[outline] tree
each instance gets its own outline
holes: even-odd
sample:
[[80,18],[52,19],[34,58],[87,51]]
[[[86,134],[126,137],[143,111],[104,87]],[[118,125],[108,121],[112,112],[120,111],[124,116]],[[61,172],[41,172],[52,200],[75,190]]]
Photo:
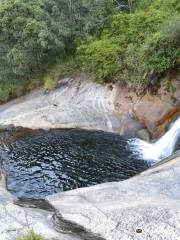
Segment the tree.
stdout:
[[62,53],[63,54],[65,44],[65,40],[70,33],[69,27],[65,23],[64,17],[59,10],[58,5],[52,0],[50,4],[45,0],[31,0],[31,2],[24,0],[2,0],[0,3],[0,53],[1,51],[0,63],[1,73],[0,78],[0,82],[4,82],[9,81],[14,83],[23,79],[30,79],[33,72],[40,69],[44,63],[49,61],[56,56]]

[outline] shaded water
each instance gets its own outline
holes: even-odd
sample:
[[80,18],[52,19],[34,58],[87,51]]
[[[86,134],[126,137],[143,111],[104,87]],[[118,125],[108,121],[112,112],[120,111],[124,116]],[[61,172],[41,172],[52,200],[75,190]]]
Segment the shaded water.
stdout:
[[8,178],[8,187],[9,191],[19,197],[28,198],[42,198],[47,195],[62,191],[70,190],[76,188],[89,186],[104,182],[124,180],[133,176],[143,171],[149,167],[148,163],[139,157],[139,154],[134,153],[129,146],[128,141],[115,134],[98,131],[91,131],[70,129],[68,130],[51,130],[47,132],[41,131],[28,134],[22,131],[20,135],[11,139],[2,146],[3,160],[4,167],[6,170]]

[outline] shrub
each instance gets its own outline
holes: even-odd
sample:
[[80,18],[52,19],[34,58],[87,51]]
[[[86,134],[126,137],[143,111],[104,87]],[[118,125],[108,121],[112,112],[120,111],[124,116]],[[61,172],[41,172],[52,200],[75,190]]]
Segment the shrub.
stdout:
[[169,21],[164,24],[160,32],[156,33],[148,40],[147,45],[148,47],[146,53],[147,63],[151,69],[153,69],[158,73],[162,73],[166,71],[175,67],[180,56],[180,17],[172,17]]
[[91,72],[93,72],[96,77],[97,81],[102,82],[106,82],[110,80],[117,74],[118,70],[118,65],[120,48],[115,44],[108,40],[96,40],[98,41],[94,41],[89,44],[85,45],[83,45],[78,49],[80,57],[83,67],[84,70]]
[[[84,69],[90,71],[95,75],[99,82],[113,81],[119,79],[127,83],[132,88],[139,92],[143,92],[146,89],[151,86],[151,78],[158,79],[167,71],[177,66],[180,56],[180,18],[178,14],[172,18],[172,12],[176,13],[177,7],[170,7],[167,1],[164,1],[162,5],[158,5],[160,0],[158,2],[154,1],[151,3],[146,1],[146,12],[142,7],[131,14],[125,13],[120,13],[113,16],[112,21],[111,28],[107,29],[103,31],[100,38],[83,44],[79,48],[78,52]],[[171,0],[172,4],[176,2],[176,0]],[[159,82],[157,84],[159,87]]]
[[60,65],[56,64],[55,65],[47,70],[45,74],[44,81],[44,88],[48,90],[53,90],[57,88],[58,86],[60,71],[59,66]]
[[44,83],[44,88],[48,90],[53,90],[57,88],[58,84],[58,80],[50,77],[51,76],[47,76],[46,78],[45,76]]
[[8,85],[3,83],[3,85],[1,82],[0,87],[0,103],[2,103],[8,100],[11,92],[11,87]]
[[127,48],[126,53],[124,59],[124,70],[123,68],[120,74],[122,80],[126,82],[128,86],[132,89],[136,90],[136,92],[140,94],[141,93],[143,92],[147,83],[146,74],[147,76],[147,66],[146,66],[144,57],[143,52],[143,48],[138,48],[134,45],[133,44],[129,44]]
[[74,56],[70,57],[68,59],[64,59],[62,62],[62,59],[58,65],[59,67],[59,74],[60,78],[66,77],[70,77],[72,74],[73,78],[77,73],[78,75],[80,71],[80,67],[79,60],[75,57],[77,56]]
[[0,81],[0,103],[6,102],[6,101],[23,95],[42,84],[43,76],[43,72],[39,72],[33,75],[32,79],[29,80],[25,79],[18,80],[16,79],[9,79],[6,81]]
[[136,0],[134,4],[136,10],[142,10],[146,11],[150,8],[159,9],[164,12],[168,12],[175,13],[175,11],[180,11],[180,1],[178,0],[150,0],[152,1],[146,0]]

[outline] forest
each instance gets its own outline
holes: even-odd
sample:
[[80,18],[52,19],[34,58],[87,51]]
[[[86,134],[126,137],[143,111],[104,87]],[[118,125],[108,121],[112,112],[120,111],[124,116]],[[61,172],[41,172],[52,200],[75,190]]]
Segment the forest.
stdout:
[[56,87],[58,82],[62,77],[79,73],[84,73],[91,77],[96,81],[103,84],[111,82],[121,81],[139,94],[142,94],[149,89],[157,89],[162,83],[170,89],[170,78],[171,72],[178,72],[180,60],[180,0],[174,0],[74,0],[0,0],[0,103],[5,102],[13,98],[20,96],[37,87],[43,85],[47,88],[51,89]]

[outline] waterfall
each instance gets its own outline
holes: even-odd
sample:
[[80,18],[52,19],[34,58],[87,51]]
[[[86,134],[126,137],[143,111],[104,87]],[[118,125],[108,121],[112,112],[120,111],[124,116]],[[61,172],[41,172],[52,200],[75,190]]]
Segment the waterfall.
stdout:
[[171,125],[169,131],[164,134],[159,140],[154,143],[148,143],[142,140],[138,139],[134,139],[129,141],[130,144],[130,148],[134,151],[140,154],[144,160],[145,159],[154,161],[158,161],[166,157],[170,156],[173,152],[175,148],[176,143],[180,134],[180,117],[172,124]]

